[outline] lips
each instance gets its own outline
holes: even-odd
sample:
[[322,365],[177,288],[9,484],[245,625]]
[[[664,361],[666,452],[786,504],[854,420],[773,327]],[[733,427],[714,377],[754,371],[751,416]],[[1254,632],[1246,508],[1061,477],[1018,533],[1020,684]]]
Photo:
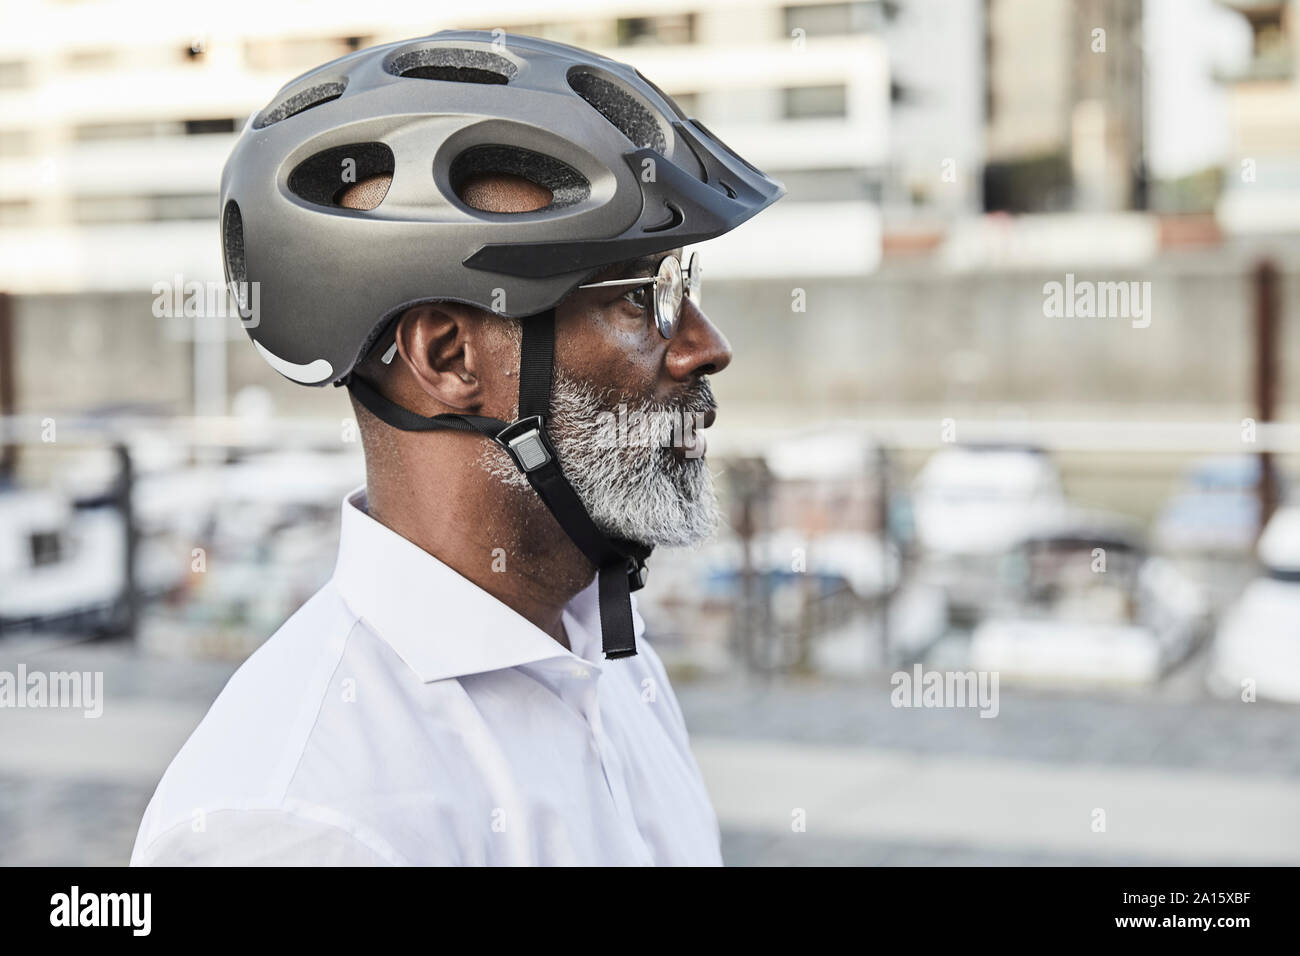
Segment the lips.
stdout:
[[696,410],[682,412],[684,418],[692,427],[690,431],[692,446],[688,449],[676,443],[672,450],[675,457],[683,462],[689,458],[701,458],[707,453],[707,439],[702,430],[709,427],[716,421],[716,406],[711,406],[706,410],[702,411]]

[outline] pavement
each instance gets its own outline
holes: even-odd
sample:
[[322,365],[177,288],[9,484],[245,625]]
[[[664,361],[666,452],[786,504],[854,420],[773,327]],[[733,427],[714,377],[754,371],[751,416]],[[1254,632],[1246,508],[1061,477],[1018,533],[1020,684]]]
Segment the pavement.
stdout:
[[[846,681],[806,680],[677,682],[676,689],[723,831],[723,858],[731,865],[893,865],[1300,864],[1300,750],[1294,706],[1207,699],[1186,679],[1151,691],[1066,694],[1002,688],[997,717],[983,719],[975,709],[893,708],[887,674]],[[0,864],[119,865],[127,862],[141,814],[163,770],[235,668],[234,662],[168,659],[144,654],[128,642],[6,641],[0,644],[0,668],[102,670],[109,704],[95,721],[69,710],[0,709]]]
[[765,687],[677,687],[699,763],[724,831],[724,857],[730,865],[913,865],[1275,865],[1300,863],[1300,744],[1295,735],[1295,707],[1191,697],[1184,688],[1090,694],[1001,689],[998,716],[988,720],[972,709],[897,708],[890,705],[888,676],[884,674],[855,683],[788,682]]
[[106,702],[100,718],[86,718],[79,709],[2,709],[0,717],[0,865],[118,866],[127,864],[143,812],[164,769],[198,723],[237,665],[230,661],[174,660],[140,654],[129,641],[107,641],[77,644],[58,638],[27,640],[7,638],[0,645],[0,669],[14,673],[19,660],[29,669],[103,671]]

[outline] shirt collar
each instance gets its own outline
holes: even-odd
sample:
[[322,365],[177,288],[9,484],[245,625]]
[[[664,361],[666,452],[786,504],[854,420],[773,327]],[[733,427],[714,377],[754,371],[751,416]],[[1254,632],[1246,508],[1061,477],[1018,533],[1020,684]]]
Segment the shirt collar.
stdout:
[[[424,683],[560,658],[567,666],[601,670],[593,661],[601,653],[598,580],[573,597],[562,614],[572,650],[567,650],[533,623],[429,553],[368,515],[364,485],[347,494],[342,504],[339,556],[332,581],[347,606],[399,655]],[[633,604],[634,633],[639,639],[645,627]]]

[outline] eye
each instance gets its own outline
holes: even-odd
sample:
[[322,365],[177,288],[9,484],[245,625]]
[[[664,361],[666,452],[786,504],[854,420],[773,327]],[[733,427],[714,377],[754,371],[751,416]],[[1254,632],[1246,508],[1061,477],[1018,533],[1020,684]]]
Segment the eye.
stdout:
[[650,305],[649,293],[651,287],[648,285],[634,288],[624,294],[621,298],[627,301],[640,310],[648,309]]

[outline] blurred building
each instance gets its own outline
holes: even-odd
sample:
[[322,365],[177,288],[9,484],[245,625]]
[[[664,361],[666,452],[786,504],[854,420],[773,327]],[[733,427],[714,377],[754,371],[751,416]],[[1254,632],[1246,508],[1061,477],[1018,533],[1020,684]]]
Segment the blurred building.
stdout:
[[[1300,333],[1296,185],[1300,185],[1300,91],[1294,76],[1295,2],[1204,0],[660,0],[573,0],[541,15],[537,4],[502,0],[437,12],[410,0],[372,11],[359,4],[232,2],[202,14],[153,0],[39,0],[0,35],[0,290],[15,294],[8,357],[16,409],[39,413],[144,403],[168,412],[226,413],[242,389],[266,389],[280,415],[351,416],[341,390],[305,390],[270,373],[234,322],[205,339],[191,322],[153,317],[154,284],[221,278],[215,207],[220,169],[243,123],[295,75],[351,50],[452,27],[498,29],[578,44],[632,63],[747,158],[786,183],[789,196],[738,230],[705,245],[705,306],[729,338],[738,359],[716,383],[728,426],[798,424],[828,416],[1062,415],[1191,418],[1249,413],[1253,267],[1260,253],[1244,233],[1265,231],[1282,274],[1283,342]],[[1087,281],[1153,282],[1155,305],[1150,329],[1134,330],[1127,321],[1045,319],[1041,288],[1071,273]],[[1197,36],[1253,42],[1251,57],[1217,71]],[[1280,408],[1300,407],[1300,376],[1283,357]],[[1197,147],[1170,150],[1170,122]]]
[[985,100],[984,13],[982,0],[906,0],[870,7],[880,12],[879,28],[887,48],[890,72],[889,163],[882,200],[887,233],[899,239],[927,228],[934,228],[980,212]]
[[1232,143],[1226,162],[1225,190],[1217,212],[1226,229],[1236,232],[1293,232],[1300,228],[1300,79],[1295,68],[1300,52],[1300,5],[1293,0],[1221,0],[1223,6],[1241,16],[1250,29],[1251,45],[1249,60],[1237,69],[1221,71],[1219,78],[1228,92]]
[[986,36],[988,67],[986,94],[988,161],[984,174],[985,209],[1018,212],[1073,210],[1093,212],[1146,208],[1146,175],[1144,161],[1144,84],[1141,0],[987,0]]
[[[493,0],[431,16],[426,3],[385,4],[381,15],[353,3],[226,4],[205,14],[155,0],[38,1],[10,22],[0,39],[0,288],[17,295],[18,408],[74,408],[113,400],[157,403],[170,410],[223,414],[234,388],[270,380],[233,322],[219,337],[237,342],[206,341],[184,322],[160,321],[149,311],[156,282],[221,280],[216,224],[217,191],[222,164],[249,115],[263,107],[277,89],[299,73],[355,49],[450,28],[499,29],[572,43],[633,63],[743,155],[788,184],[790,199],[731,236],[710,244],[706,265],[714,294],[731,282],[759,276],[861,276],[876,266],[880,250],[878,203],[887,166],[889,87],[887,53],[878,31],[883,4],[664,0],[575,0],[539,20],[537,5]],[[282,405],[322,411],[285,383],[270,383]],[[110,384],[96,367],[139,370]]]

